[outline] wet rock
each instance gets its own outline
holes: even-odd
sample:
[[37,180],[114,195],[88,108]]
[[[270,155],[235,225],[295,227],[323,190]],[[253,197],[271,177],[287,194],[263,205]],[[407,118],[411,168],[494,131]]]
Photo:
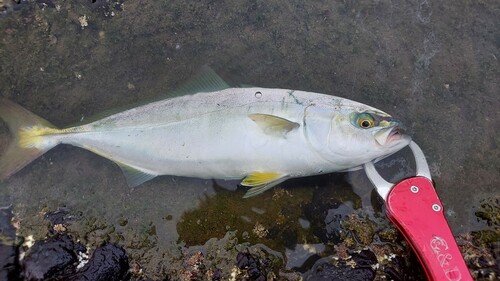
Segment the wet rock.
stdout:
[[403,280],[407,281],[414,280],[425,280],[425,274],[419,261],[415,254],[408,247],[395,242],[396,243],[378,243],[370,245],[370,250],[376,255],[378,263],[376,267],[378,276],[385,276],[385,279],[390,280]]
[[202,279],[206,272],[206,268],[204,263],[205,259],[203,253],[199,251],[197,251],[190,256],[186,257],[183,264],[183,269],[181,270],[181,274],[180,278],[184,281],[194,280],[198,280]]
[[127,255],[124,249],[114,244],[110,243],[97,248],[90,259],[78,272],[75,276],[68,278],[69,281],[84,281],[88,280],[101,281],[117,281],[126,279],[129,267]]
[[313,267],[310,273],[305,276],[304,280],[311,281],[339,281],[343,280],[360,281],[375,280],[375,272],[371,265],[376,265],[377,261],[375,254],[368,250],[363,250],[358,254],[354,253],[350,259],[345,260],[341,260],[335,263],[332,263],[328,260],[323,259],[318,261]]
[[481,204],[480,208],[475,214],[477,217],[487,222],[488,225],[491,226],[499,227],[500,225],[500,197],[495,197],[491,198],[488,198],[484,199],[479,203]]
[[477,231],[479,232],[466,233],[459,236],[458,240],[459,246],[465,261],[473,276],[477,280],[496,280],[500,275],[500,243],[498,239],[499,234],[498,230],[492,237],[487,237],[492,234],[490,230]]
[[342,224],[343,228],[349,231],[354,236],[355,240],[364,245],[370,245],[373,241],[375,234],[376,226],[374,222],[370,220],[366,214],[362,212],[356,212],[349,215],[342,219]]
[[58,233],[62,233],[66,232],[67,228],[66,227],[70,222],[72,216],[70,215],[69,210],[68,210],[64,208],[59,208],[58,210],[53,212],[49,212],[44,215],[44,219],[48,220],[51,224],[51,228],[49,230],[50,235],[54,235]]
[[90,1],[86,1],[85,4],[89,5],[95,14],[103,17],[104,18],[110,18],[114,16],[116,12],[122,11],[123,9],[123,4],[125,0],[94,0]]
[[129,267],[128,263],[128,259],[124,249],[114,244],[109,243],[99,247],[95,250],[91,258],[80,268],[76,267],[81,259],[82,255],[86,250],[82,244],[76,243],[67,235],[57,235],[41,241],[37,241],[29,250],[22,264],[23,268],[22,275],[25,280],[33,281],[40,280],[63,280],[76,281],[93,280],[98,281],[102,280],[111,281],[126,280]]
[[11,223],[12,215],[12,210],[9,206],[9,208],[0,208],[0,280],[14,280],[18,273],[18,256],[19,252],[15,242],[15,230]]
[[306,207],[306,216],[311,222],[311,227],[314,234],[324,243],[333,243],[335,244],[341,242],[342,238],[342,227],[341,223],[348,214],[354,211],[350,202],[342,203],[338,201],[328,200],[330,202],[317,204],[313,203]]
[[338,244],[342,239],[341,234],[342,230],[341,221],[349,214],[353,212],[355,208],[359,203],[360,198],[352,192],[351,186],[346,182],[344,174],[331,174],[323,177],[324,185],[335,186],[335,188],[322,188],[315,190],[311,203],[305,205],[303,209],[305,218],[309,221],[311,230],[316,237],[322,242],[326,244],[331,243]]
[[[408,280],[420,280],[412,278],[412,276],[419,276],[415,273],[417,272],[412,272],[412,270],[406,266],[404,259],[400,257],[396,257],[392,259],[391,259],[390,263],[385,265],[384,269],[383,269],[386,276],[389,280],[399,281]],[[418,264],[418,261],[414,261],[417,262]]]
[[18,252],[16,247],[12,246],[4,245],[0,245],[0,280],[14,280],[14,276],[18,274],[17,260]]
[[51,8],[55,8],[56,6],[52,0],[36,0],[36,2],[39,6],[40,8],[44,8],[48,7]]
[[1,18],[6,15],[17,7],[20,2],[21,1],[9,0],[2,0],[4,1],[0,1],[0,18]]
[[220,270],[221,269],[215,269],[210,272],[211,280],[213,281],[217,281],[222,280],[222,274]]
[[85,251],[85,247],[79,243],[75,244],[68,235],[56,235],[45,240],[37,241],[29,250],[23,261],[23,273],[25,280],[34,281],[38,280],[57,279],[72,274],[75,270],[74,265],[78,260],[78,254]]
[[266,280],[266,275],[265,271],[261,268],[261,262],[253,256],[251,254],[247,253],[239,252],[236,258],[236,263],[239,269],[243,270],[247,270],[246,271],[250,280],[255,280],[262,281]]
[[52,212],[47,212],[44,216],[44,218],[51,222],[52,225],[62,224],[66,224],[69,220],[70,215],[69,214],[69,210],[68,210],[64,208],[60,208],[56,211]]
[[[252,245],[246,242],[239,244],[236,231],[228,231],[222,239],[213,238],[209,240],[203,245],[197,246],[183,247],[180,251],[178,256],[169,264],[169,268],[164,271],[171,280],[179,280],[183,281],[192,280],[271,280],[280,274],[284,264],[284,259],[282,254],[262,244]],[[165,275],[154,277],[157,279],[164,279]]]

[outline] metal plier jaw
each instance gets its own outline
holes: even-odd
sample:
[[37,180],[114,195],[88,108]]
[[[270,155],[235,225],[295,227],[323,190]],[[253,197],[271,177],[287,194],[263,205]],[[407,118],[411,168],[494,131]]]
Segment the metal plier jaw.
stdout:
[[[369,162],[364,164],[364,168],[367,175],[370,180],[375,187],[380,196],[387,202],[387,197],[390,191],[395,185],[394,183],[387,182],[377,171],[374,165],[374,162]],[[423,152],[417,144],[412,140],[409,146],[414,156],[416,165],[416,176],[426,177],[431,182],[431,176],[430,172],[425,156]]]
[[416,175],[403,180],[396,184],[387,182],[376,170],[373,162],[366,163],[364,167],[367,175],[379,194],[385,200],[386,210],[386,215],[401,232],[417,254],[429,280],[438,281],[446,281],[473,280],[463,258],[453,235],[444,215],[442,204],[436,192],[432,182],[429,168],[425,156],[419,146],[413,140],[409,145],[415,158],[416,168]]

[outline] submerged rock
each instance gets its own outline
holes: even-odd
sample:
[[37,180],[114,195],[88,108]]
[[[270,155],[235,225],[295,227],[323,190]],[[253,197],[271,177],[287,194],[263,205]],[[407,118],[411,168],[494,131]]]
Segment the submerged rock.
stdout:
[[313,267],[310,273],[305,276],[304,280],[311,281],[340,281],[344,280],[359,281],[375,280],[375,271],[373,267],[377,264],[377,260],[375,254],[368,250],[364,250],[359,253],[352,254],[351,258],[343,260],[337,260],[332,263],[331,261],[323,259],[319,260]]
[[24,279],[31,281],[54,279],[58,279],[74,273],[79,253],[85,252],[85,247],[78,243],[76,245],[68,235],[57,235],[44,240],[35,242],[35,243],[29,250],[22,262]]
[[266,280],[266,274],[264,268],[263,268],[265,264],[261,264],[261,261],[260,261],[249,253],[239,252],[236,258],[236,262],[239,269],[244,270],[246,271],[250,280],[255,280],[262,281]]
[[86,250],[82,244],[76,243],[67,235],[56,235],[41,241],[38,241],[30,248],[23,261],[22,266],[23,267],[22,276],[25,280],[31,281],[44,280],[59,280],[82,281],[86,280],[101,281],[113,281],[126,280],[129,267],[128,260],[125,250],[118,246],[110,243],[99,247],[95,250],[91,258],[80,269],[77,264],[82,261],[82,257]]
[[112,243],[109,243],[97,248],[90,259],[76,274],[67,280],[72,281],[83,281],[87,280],[100,281],[117,281],[124,280],[127,275],[129,267],[127,255],[124,249]]
[[18,249],[15,242],[16,235],[15,234],[15,229],[11,223],[12,215],[12,210],[9,206],[9,208],[0,208],[0,280],[13,280],[14,276],[18,274],[18,258],[19,254]]
[[197,280],[203,280],[207,281],[216,280],[299,280],[297,279],[277,279],[282,274],[288,274],[283,271],[284,259],[282,254],[262,244],[253,245],[247,242],[239,243],[236,232],[229,231],[222,239],[211,238],[204,245],[185,247],[180,248],[179,256],[175,258],[169,258],[168,268],[165,268],[165,275],[161,276],[161,280],[179,280],[184,281]]
[[304,205],[303,210],[303,215],[310,223],[310,228],[312,232],[322,243],[329,244],[336,244],[342,241],[342,227],[341,222],[360,205],[360,198],[352,192],[351,186],[346,182],[344,174],[335,174],[322,177],[326,185],[335,186],[335,188],[321,188],[314,191],[313,197],[310,203]]
[[0,244],[0,280],[12,280],[17,273],[17,265],[16,267],[18,251],[16,247],[7,245]]

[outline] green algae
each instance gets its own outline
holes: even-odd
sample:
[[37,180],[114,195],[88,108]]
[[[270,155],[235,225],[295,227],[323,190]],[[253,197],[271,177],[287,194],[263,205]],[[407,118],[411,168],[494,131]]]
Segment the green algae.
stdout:
[[500,227],[500,197],[495,197],[491,198],[483,199],[481,202],[480,208],[475,214],[477,217],[485,221],[489,226],[493,226],[497,228]]
[[346,230],[351,231],[354,238],[360,243],[364,245],[370,245],[373,241],[375,233],[376,227],[375,223],[368,219],[366,215],[354,214],[350,214],[343,222],[343,226]]
[[222,192],[213,197],[204,199],[197,209],[184,213],[177,225],[177,230],[179,234],[179,240],[189,246],[202,244],[212,237],[221,238],[229,231],[236,230],[238,239],[254,244],[261,243],[266,245],[275,250],[284,250],[284,245],[293,245],[300,241],[308,241],[312,243],[317,240],[309,232],[300,225],[299,220],[302,214],[301,207],[310,202],[313,190],[305,188],[294,189],[293,193],[277,187],[271,192],[267,192],[260,196],[243,199],[241,192]]
[[474,243],[483,247],[488,247],[488,245],[494,245],[500,242],[500,197],[492,197],[481,200],[481,205],[479,209],[476,213],[477,218],[487,223],[488,226],[492,227],[492,229],[486,229],[478,231],[472,231],[471,233]]

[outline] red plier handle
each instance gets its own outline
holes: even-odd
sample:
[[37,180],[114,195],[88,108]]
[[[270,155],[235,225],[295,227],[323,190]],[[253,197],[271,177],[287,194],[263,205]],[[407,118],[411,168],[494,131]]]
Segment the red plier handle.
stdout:
[[416,253],[425,270],[428,279],[438,281],[458,281],[473,280],[457,245],[454,237],[444,216],[442,203],[439,199],[431,180],[430,172],[422,150],[412,141],[409,145],[415,157],[417,171],[416,176],[404,180],[395,185],[384,180],[375,169],[373,162],[365,164],[365,170],[369,178],[376,188],[378,192],[386,202],[386,216],[397,226]]

